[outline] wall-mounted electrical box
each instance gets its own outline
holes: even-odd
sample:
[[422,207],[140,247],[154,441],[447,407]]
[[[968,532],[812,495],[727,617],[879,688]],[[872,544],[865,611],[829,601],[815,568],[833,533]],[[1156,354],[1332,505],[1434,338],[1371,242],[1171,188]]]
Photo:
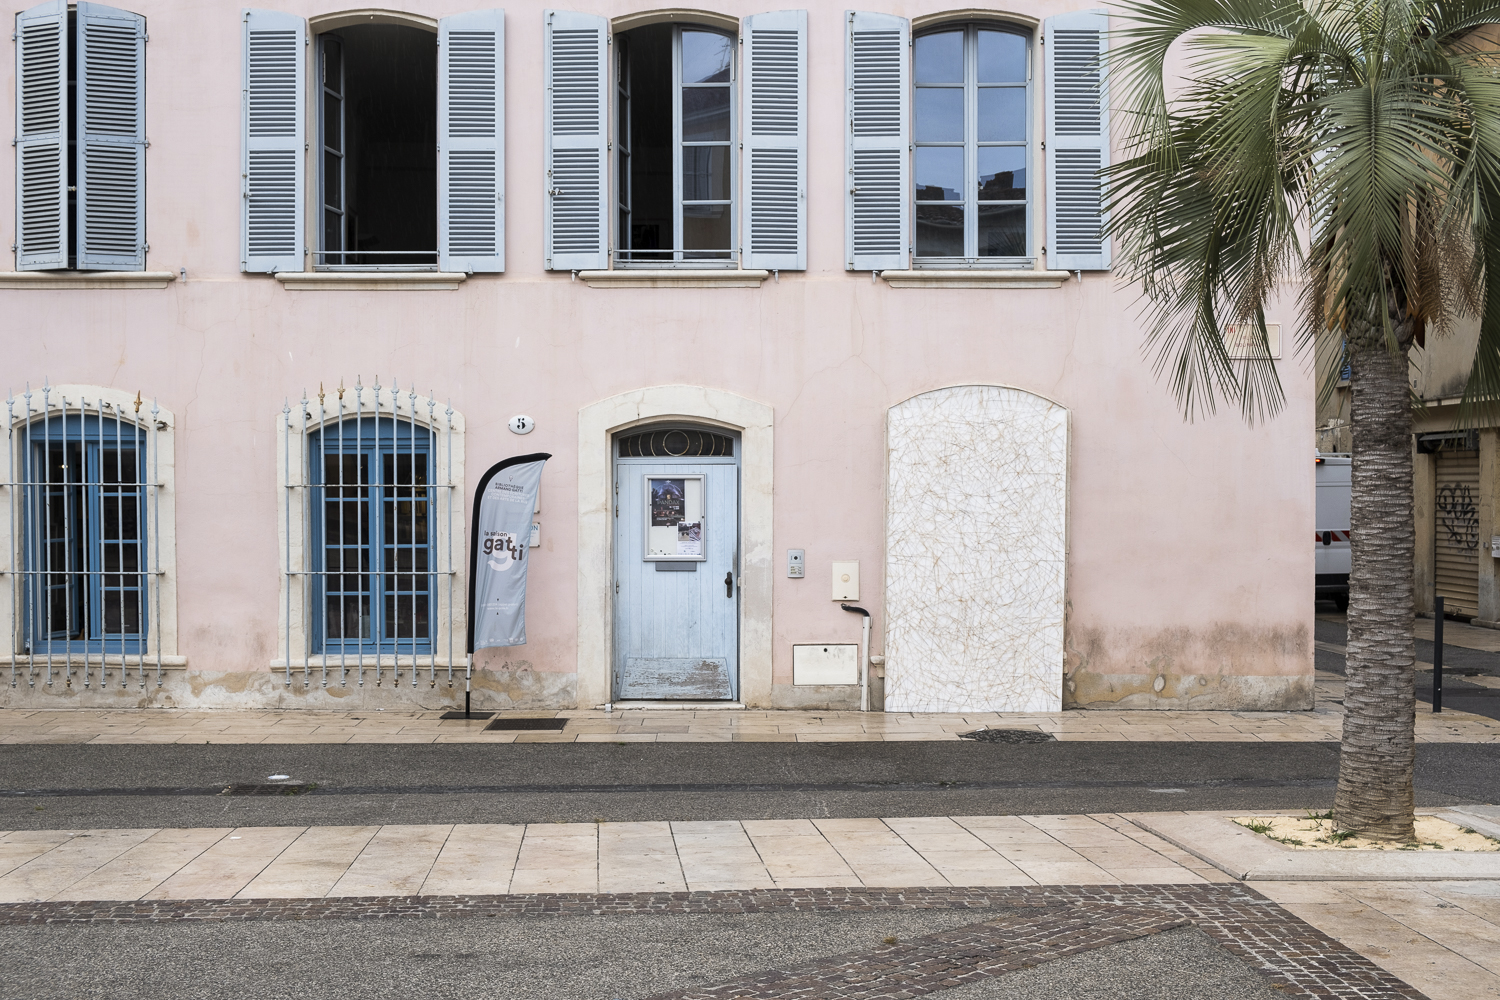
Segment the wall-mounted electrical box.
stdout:
[[859,561],[834,561],[832,565],[832,601],[859,601]]
[[793,644],[793,680],[795,685],[858,685],[858,644]]
[[787,577],[799,579],[805,577],[805,554],[803,549],[788,549],[787,554]]

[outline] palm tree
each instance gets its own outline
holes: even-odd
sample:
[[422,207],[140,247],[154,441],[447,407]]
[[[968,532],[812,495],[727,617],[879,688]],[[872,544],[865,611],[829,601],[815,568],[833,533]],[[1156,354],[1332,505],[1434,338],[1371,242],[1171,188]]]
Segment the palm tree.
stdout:
[[[1465,416],[1500,395],[1500,226],[1500,50],[1500,0],[1126,0],[1118,10],[1111,62],[1117,109],[1127,120],[1127,159],[1110,170],[1112,222],[1125,277],[1141,285],[1158,376],[1167,377],[1187,418],[1210,414],[1222,400],[1253,423],[1278,413],[1284,399],[1266,337],[1266,306],[1300,286],[1301,353],[1321,334],[1346,341],[1352,388],[1352,557],[1344,728],[1334,818],[1339,828],[1390,841],[1414,840],[1414,540],[1408,351],[1464,314],[1478,315],[1481,334],[1465,399]],[[1186,72],[1168,79],[1168,49],[1179,41]],[[1250,330],[1249,351],[1232,349],[1230,326]],[[1326,388],[1338,374],[1320,373]]]

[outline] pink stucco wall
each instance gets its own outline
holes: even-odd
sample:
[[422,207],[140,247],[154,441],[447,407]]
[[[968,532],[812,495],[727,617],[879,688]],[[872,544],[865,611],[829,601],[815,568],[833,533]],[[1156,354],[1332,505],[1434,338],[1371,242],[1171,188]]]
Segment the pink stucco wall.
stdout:
[[[1227,675],[1217,702],[1228,708],[1310,697],[1313,560],[1306,541],[1313,505],[1313,382],[1297,359],[1282,365],[1288,407],[1275,421],[1251,429],[1230,412],[1188,424],[1142,354],[1143,335],[1132,314],[1137,294],[1100,272],[1051,290],[897,289],[843,269],[844,131],[843,4],[810,5],[809,269],[753,289],[594,289],[542,268],[542,4],[507,4],[507,274],[469,278],[457,291],[291,292],[272,278],[238,273],[241,24],[236,6],[205,0],[138,0],[124,5],[148,16],[148,268],[188,274],[165,290],[0,291],[6,345],[0,387],[42,381],[100,384],[156,396],[177,415],[177,510],[180,648],[194,671],[262,671],[277,654],[276,416],[284,398],[359,375],[429,389],[465,415],[469,474],[518,451],[552,451],[541,500],[544,544],[532,566],[527,659],[536,671],[575,671],[578,408],[642,385],[706,384],[768,403],[775,409],[774,648],[776,682],[790,682],[792,641],[854,641],[858,622],[826,599],[829,560],[861,560],[864,601],[881,622],[885,408],[922,391],[955,383],[992,382],[1033,390],[1072,410],[1068,652],[1079,701],[1171,705],[1194,693],[1176,689],[1182,676]],[[808,580],[785,579],[784,549],[807,549]],[[913,17],[944,9],[940,4],[890,3],[876,8]],[[516,412],[536,417],[537,431],[520,440],[504,424]],[[414,1],[406,9],[435,18],[469,8]],[[1035,2],[1022,11],[1038,18],[1082,5]],[[279,8],[313,16],[340,8],[290,0]],[[620,1],[586,8],[611,17],[643,9]],[[756,12],[760,5],[730,2],[714,9],[734,17]],[[0,160],[0,191],[14,191],[12,160]],[[13,47],[0,53],[13,106]]]

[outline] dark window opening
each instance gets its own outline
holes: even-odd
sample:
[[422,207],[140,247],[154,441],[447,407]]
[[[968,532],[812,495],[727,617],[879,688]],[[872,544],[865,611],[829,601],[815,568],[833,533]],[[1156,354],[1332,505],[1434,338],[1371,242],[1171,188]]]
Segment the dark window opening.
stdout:
[[421,29],[390,25],[362,25],[319,35],[318,87],[320,199],[321,203],[319,267],[431,269],[437,265],[437,36]]
[[616,35],[618,258],[626,263],[733,261],[732,137],[735,42],[732,37],[709,29],[658,23]]
[[659,429],[618,438],[618,452],[620,457],[687,457],[734,456],[734,441],[732,437],[694,429]]

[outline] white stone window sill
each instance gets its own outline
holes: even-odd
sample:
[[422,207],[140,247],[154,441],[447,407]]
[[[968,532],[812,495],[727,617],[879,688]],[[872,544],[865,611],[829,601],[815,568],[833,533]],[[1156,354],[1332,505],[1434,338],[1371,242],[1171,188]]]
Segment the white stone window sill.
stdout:
[[386,290],[455,290],[468,277],[467,273],[430,271],[390,272],[313,271],[309,272],[276,272],[275,277],[286,289],[305,290],[336,290],[359,291]]
[[918,269],[906,270],[888,270],[880,272],[880,277],[895,288],[1057,288],[1072,277],[1072,272],[1060,270],[1007,269],[976,269],[954,270]]
[[[352,673],[357,672],[361,663],[360,654],[348,651],[342,658],[337,654],[309,654],[306,658],[294,657],[290,664],[293,679],[299,678],[304,667],[319,674],[325,669],[333,671],[343,668]],[[400,667],[409,685],[410,677],[406,674],[414,666],[411,653],[403,653],[398,656],[388,653],[367,652],[362,657],[364,670],[371,671],[378,665],[383,669]],[[446,680],[447,672],[451,664],[455,679],[462,679],[466,661],[460,657],[450,661],[448,655],[440,652],[436,657],[435,665],[440,679]],[[423,676],[433,664],[432,654],[420,653],[415,658],[419,676]],[[289,665],[285,658],[269,660],[269,670],[284,674]]]
[[[70,665],[77,669],[87,664],[96,668],[101,665],[117,668],[123,664],[132,675],[141,664],[141,657],[133,653],[123,657],[119,654],[84,654],[75,652],[70,655],[55,652],[50,659],[54,672],[64,670]],[[47,654],[17,655],[14,662],[19,666],[45,669],[49,661]],[[179,669],[187,666],[187,657],[179,655],[163,655],[160,660],[162,667]],[[155,669],[157,662],[156,654],[149,652],[144,655],[144,668],[149,672]],[[7,657],[2,663],[10,662]]]
[[624,268],[613,270],[587,270],[578,272],[578,276],[591,287],[759,287],[771,274],[768,270],[748,269],[643,269]]
[[23,288],[61,290],[107,288],[132,288],[155,289],[165,288],[178,278],[174,272],[166,271],[115,272],[61,271],[13,271],[0,273],[0,288]]

